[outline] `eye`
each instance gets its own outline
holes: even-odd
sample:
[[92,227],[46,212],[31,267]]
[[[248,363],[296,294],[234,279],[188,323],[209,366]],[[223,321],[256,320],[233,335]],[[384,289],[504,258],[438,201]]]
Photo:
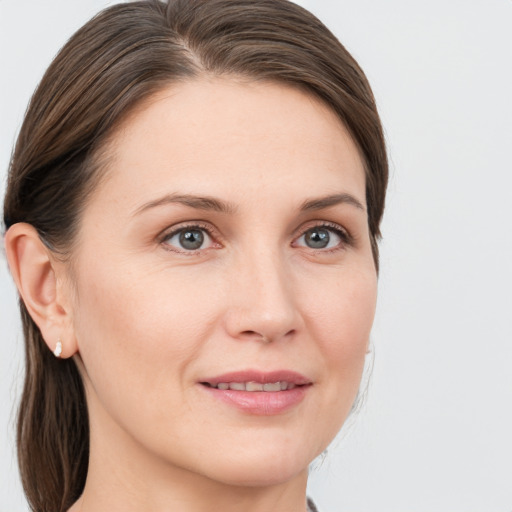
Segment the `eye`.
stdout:
[[347,233],[337,227],[323,225],[319,225],[308,229],[296,240],[296,245],[318,250],[325,249],[331,249],[340,248],[349,242],[349,238]]
[[199,226],[188,226],[173,231],[165,236],[162,241],[167,245],[171,246],[180,252],[187,252],[200,250],[209,248],[213,246],[213,242],[209,234],[206,229]]

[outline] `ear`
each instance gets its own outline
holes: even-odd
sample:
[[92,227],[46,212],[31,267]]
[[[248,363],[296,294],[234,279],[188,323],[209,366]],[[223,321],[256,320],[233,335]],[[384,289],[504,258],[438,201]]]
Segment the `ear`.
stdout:
[[77,345],[73,328],[71,303],[69,299],[69,292],[64,285],[64,264],[56,259],[52,253],[43,243],[34,227],[26,223],[17,223],[10,227],[5,236],[5,246],[7,259],[10,270],[20,295],[31,317],[39,328],[43,338],[51,351],[55,352],[58,342],[61,341],[62,349],[60,357],[70,357],[77,352]]

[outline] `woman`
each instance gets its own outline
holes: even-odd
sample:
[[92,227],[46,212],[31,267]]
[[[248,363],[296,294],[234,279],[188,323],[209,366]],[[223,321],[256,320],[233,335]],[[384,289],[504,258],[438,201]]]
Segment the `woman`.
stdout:
[[5,242],[10,269],[19,291],[26,346],[26,377],[18,424],[18,456],[24,487],[32,509],[39,511],[149,510],[306,511],[307,466],[334,438],[350,411],[357,394],[375,308],[378,262],[377,244],[387,179],[386,153],[380,123],[371,91],[362,70],[331,33],[311,14],[286,0],[178,0],[169,2],[145,1],[116,5],[99,14],[74,35],[51,64],[31,102],[13,154],[4,208]]

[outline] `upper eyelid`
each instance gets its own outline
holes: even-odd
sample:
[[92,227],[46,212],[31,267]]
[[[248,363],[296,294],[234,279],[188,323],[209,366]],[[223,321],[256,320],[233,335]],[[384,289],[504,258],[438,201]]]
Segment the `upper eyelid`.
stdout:
[[211,225],[202,221],[187,221],[168,227],[162,231],[159,237],[162,241],[163,240],[175,235],[175,234],[187,229],[196,228],[203,230],[207,232],[209,236],[215,236],[219,231],[215,229]]
[[316,227],[322,227],[330,229],[341,232],[349,240],[353,240],[353,236],[349,230],[345,227],[336,222],[329,221],[325,220],[315,220],[307,222],[301,226],[296,230],[295,239],[305,234],[307,231]]
[[[212,233],[212,229],[210,225],[206,223],[195,221],[187,221],[181,224],[174,225],[163,230],[160,235],[156,239],[159,245],[163,246],[163,250],[178,254],[185,255],[191,257],[200,254],[213,248],[220,248],[217,246],[222,246],[222,241],[219,242],[220,237]],[[218,247],[208,247],[188,250],[183,248],[181,250],[168,242],[179,233],[188,229],[198,229],[206,232],[208,237],[213,245]]]
[[[217,229],[209,223],[204,221],[193,221],[185,221],[176,225],[171,226],[163,230],[159,236],[158,239],[162,242],[183,230],[194,228],[203,229],[214,240],[222,243],[222,237],[218,229]],[[310,229],[317,227],[324,227],[341,233],[346,240],[347,244],[353,242],[354,237],[348,229],[336,222],[318,219],[304,222],[300,227],[296,228],[292,234],[294,241],[301,237]]]

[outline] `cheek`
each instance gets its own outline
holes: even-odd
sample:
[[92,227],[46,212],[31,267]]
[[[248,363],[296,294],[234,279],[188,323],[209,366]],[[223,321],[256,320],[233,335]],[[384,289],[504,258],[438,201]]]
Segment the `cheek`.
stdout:
[[354,356],[365,352],[375,313],[377,290],[377,280],[375,272],[371,267],[365,268],[349,267],[325,276],[321,283],[314,287],[308,285],[308,292],[303,291],[301,295],[307,298],[307,304],[302,307],[307,313],[307,321],[311,324],[315,338],[319,340],[320,348],[324,351],[330,353],[334,361],[340,361],[346,358],[350,359]]
[[[113,411],[122,409],[121,405],[134,407],[149,414],[152,403],[164,394],[171,400],[181,401],[180,394],[173,391],[184,381],[183,374],[191,361],[198,357],[202,341],[207,337],[215,318],[212,302],[201,296],[185,277],[163,271],[155,266],[148,268],[142,265],[125,265],[117,261],[117,265],[88,267],[88,273],[79,280],[78,316],[75,326],[80,352],[88,375],[98,397]],[[199,314],[202,322],[197,321]]]
[[330,326],[329,335],[325,340],[326,349],[332,353],[333,359],[343,364],[340,370],[347,371],[351,365],[345,366],[344,362],[350,363],[354,358],[361,358],[366,352],[375,314],[376,296],[376,280],[372,274],[356,276],[351,280],[346,280],[337,287],[337,299],[333,299],[331,303],[329,318],[325,318],[324,322]]
[[[327,429],[331,437],[335,435],[348,415],[358,392],[375,311],[377,287],[376,272],[369,267],[367,271],[354,269],[339,273],[337,277],[329,280],[320,292],[308,294],[308,321],[320,355],[323,367],[320,384],[325,387],[324,401],[321,405],[322,409],[330,411]],[[319,416],[325,418],[325,411],[322,415],[319,408]]]

